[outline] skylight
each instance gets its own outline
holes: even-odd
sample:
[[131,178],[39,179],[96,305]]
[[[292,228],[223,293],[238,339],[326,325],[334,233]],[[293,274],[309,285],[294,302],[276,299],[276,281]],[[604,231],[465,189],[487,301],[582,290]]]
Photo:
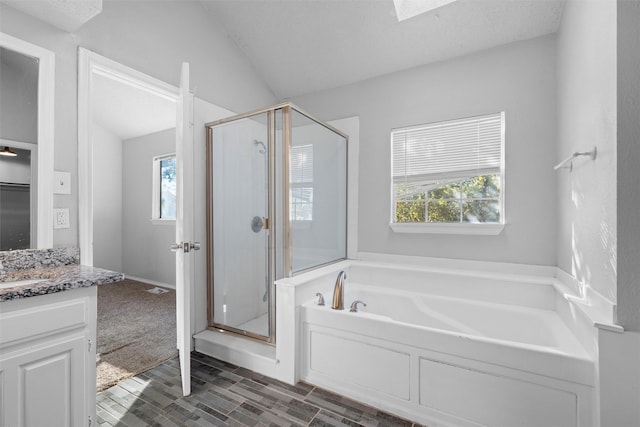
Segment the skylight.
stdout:
[[401,22],[405,20],[438,8],[453,2],[457,0],[394,0],[394,4],[398,21]]

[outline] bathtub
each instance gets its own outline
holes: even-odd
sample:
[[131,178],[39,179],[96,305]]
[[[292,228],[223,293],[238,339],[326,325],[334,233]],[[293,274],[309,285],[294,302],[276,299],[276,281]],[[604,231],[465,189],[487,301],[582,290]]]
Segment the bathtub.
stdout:
[[[307,299],[300,307],[300,379],[430,426],[526,426],[581,427],[594,425],[594,358],[585,348],[557,308],[562,302],[554,279],[550,277],[439,269],[351,261],[339,267],[348,273],[345,288],[345,310],[333,310],[330,306],[336,270],[309,279],[309,289],[324,293],[328,305],[318,306],[315,299]],[[354,300],[365,301],[354,314],[348,310]]]

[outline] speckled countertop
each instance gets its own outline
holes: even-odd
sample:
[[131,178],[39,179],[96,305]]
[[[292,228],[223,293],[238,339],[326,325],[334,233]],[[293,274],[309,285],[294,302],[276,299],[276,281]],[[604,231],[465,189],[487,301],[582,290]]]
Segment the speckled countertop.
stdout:
[[30,297],[120,281],[124,279],[124,274],[93,267],[79,265],[79,252],[77,248],[56,248],[58,249],[31,250],[0,252],[0,285],[4,285],[8,282],[21,281],[33,279],[42,279],[37,282],[8,287],[0,287],[0,302]]

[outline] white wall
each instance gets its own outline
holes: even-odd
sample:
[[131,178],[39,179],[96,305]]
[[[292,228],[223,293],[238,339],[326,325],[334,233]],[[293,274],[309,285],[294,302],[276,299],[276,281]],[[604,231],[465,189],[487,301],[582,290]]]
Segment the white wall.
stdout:
[[627,330],[640,331],[640,230],[638,219],[640,208],[640,196],[638,189],[637,166],[640,162],[640,123],[640,86],[637,81],[640,67],[640,2],[636,0],[614,1],[571,1],[566,3],[558,38],[558,159],[576,150],[597,146],[598,154],[596,161],[577,162],[573,174],[559,173],[558,208],[559,231],[558,236],[558,266],[590,286],[617,306],[617,322]]
[[93,217],[94,226],[93,245],[94,266],[115,271],[122,271],[123,261],[123,144],[119,137],[96,123],[93,123],[94,160]]
[[72,173],[72,195],[54,195],[54,207],[70,207],[71,228],[54,231],[54,246],[78,244],[77,143],[77,47],[82,46],[174,85],[178,86],[180,64],[183,60],[191,63],[191,84],[198,96],[236,111],[245,111],[271,104],[275,101],[274,96],[244,56],[240,53],[198,2],[177,2],[105,1],[101,14],[91,20],[75,34],[70,34],[43,23],[0,2],[0,27],[4,32],[55,52],[56,76],[55,101],[55,169]]
[[617,284],[618,322],[629,330],[640,331],[640,189],[638,175],[638,165],[640,165],[640,0],[628,0],[618,3],[617,55],[617,150],[617,229],[618,233]]
[[0,49],[0,138],[24,142],[37,143],[37,103],[38,69],[37,64],[32,58],[4,49]]
[[123,141],[123,228],[122,243],[123,265],[122,271],[128,276],[155,281],[175,287],[175,255],[169,248],[171,243],[175,242],[175,222],[168,225],[156,225],[151,222],[152,206],[152,168],[154,156],[175,152],[175,129],[167,130]]
[[598,153],[595,161],[583,158],[575,159],[573,172],[558,170],[558,214],[557,265],[566,272],[589,285],[611,301],[616,302],[616,62],[616,1],[567,1],[558,35],[558,90],[557,97],[558,123],[556,160],[560,160],[575,151],[586,151],[597,145]]
[[640,360],[640,334],[636,332],[617,333],[600,328],[597,332],[597,337],[599,349],[598,362],[599,383],[598,387],[599,397],[600,427],[627,427],[640,425],[640,369],[638,369],[638,360]]
[[[555,265],[556,175],[552,168],[556,157],[555,76],[555,39],[554,35],[516,43],[486,51],[361,82],[335,89],[299,97],[293,100],[297,105],[324,120],[357,115],[360,119],[359,227],[359,251],[550,265]],[[421,235],[394,234],[388,226],[390,214],[390,132],[392,128],[490,113],[506,111],[506,228],[497,236]]]

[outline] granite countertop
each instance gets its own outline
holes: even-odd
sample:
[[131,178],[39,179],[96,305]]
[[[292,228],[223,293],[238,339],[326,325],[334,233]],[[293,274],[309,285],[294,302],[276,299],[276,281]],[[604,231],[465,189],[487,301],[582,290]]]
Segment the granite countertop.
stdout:
[[[121,281],[124,277],[123,273],[116,272],[78,264],[79,254],[76,248],[66,248],[62,249],[42,250],[29,250],[6,252],[0,253],[0,302],[48,294]],[[8,282],[29,280],[42,279],[34,283],[25,283],[10,287],[1,287]]]
[[27,280],[30,279],[43,279],[45,280],[34,283],[0,289],[0,302],[30,297],[75,289],[120,281],[124,279],[124,274],[103,269],[75,264],[76,265],[67,265],[48,268],[37,268],[25,270],[3,276],[0,280],[0,285],[3,282]]

